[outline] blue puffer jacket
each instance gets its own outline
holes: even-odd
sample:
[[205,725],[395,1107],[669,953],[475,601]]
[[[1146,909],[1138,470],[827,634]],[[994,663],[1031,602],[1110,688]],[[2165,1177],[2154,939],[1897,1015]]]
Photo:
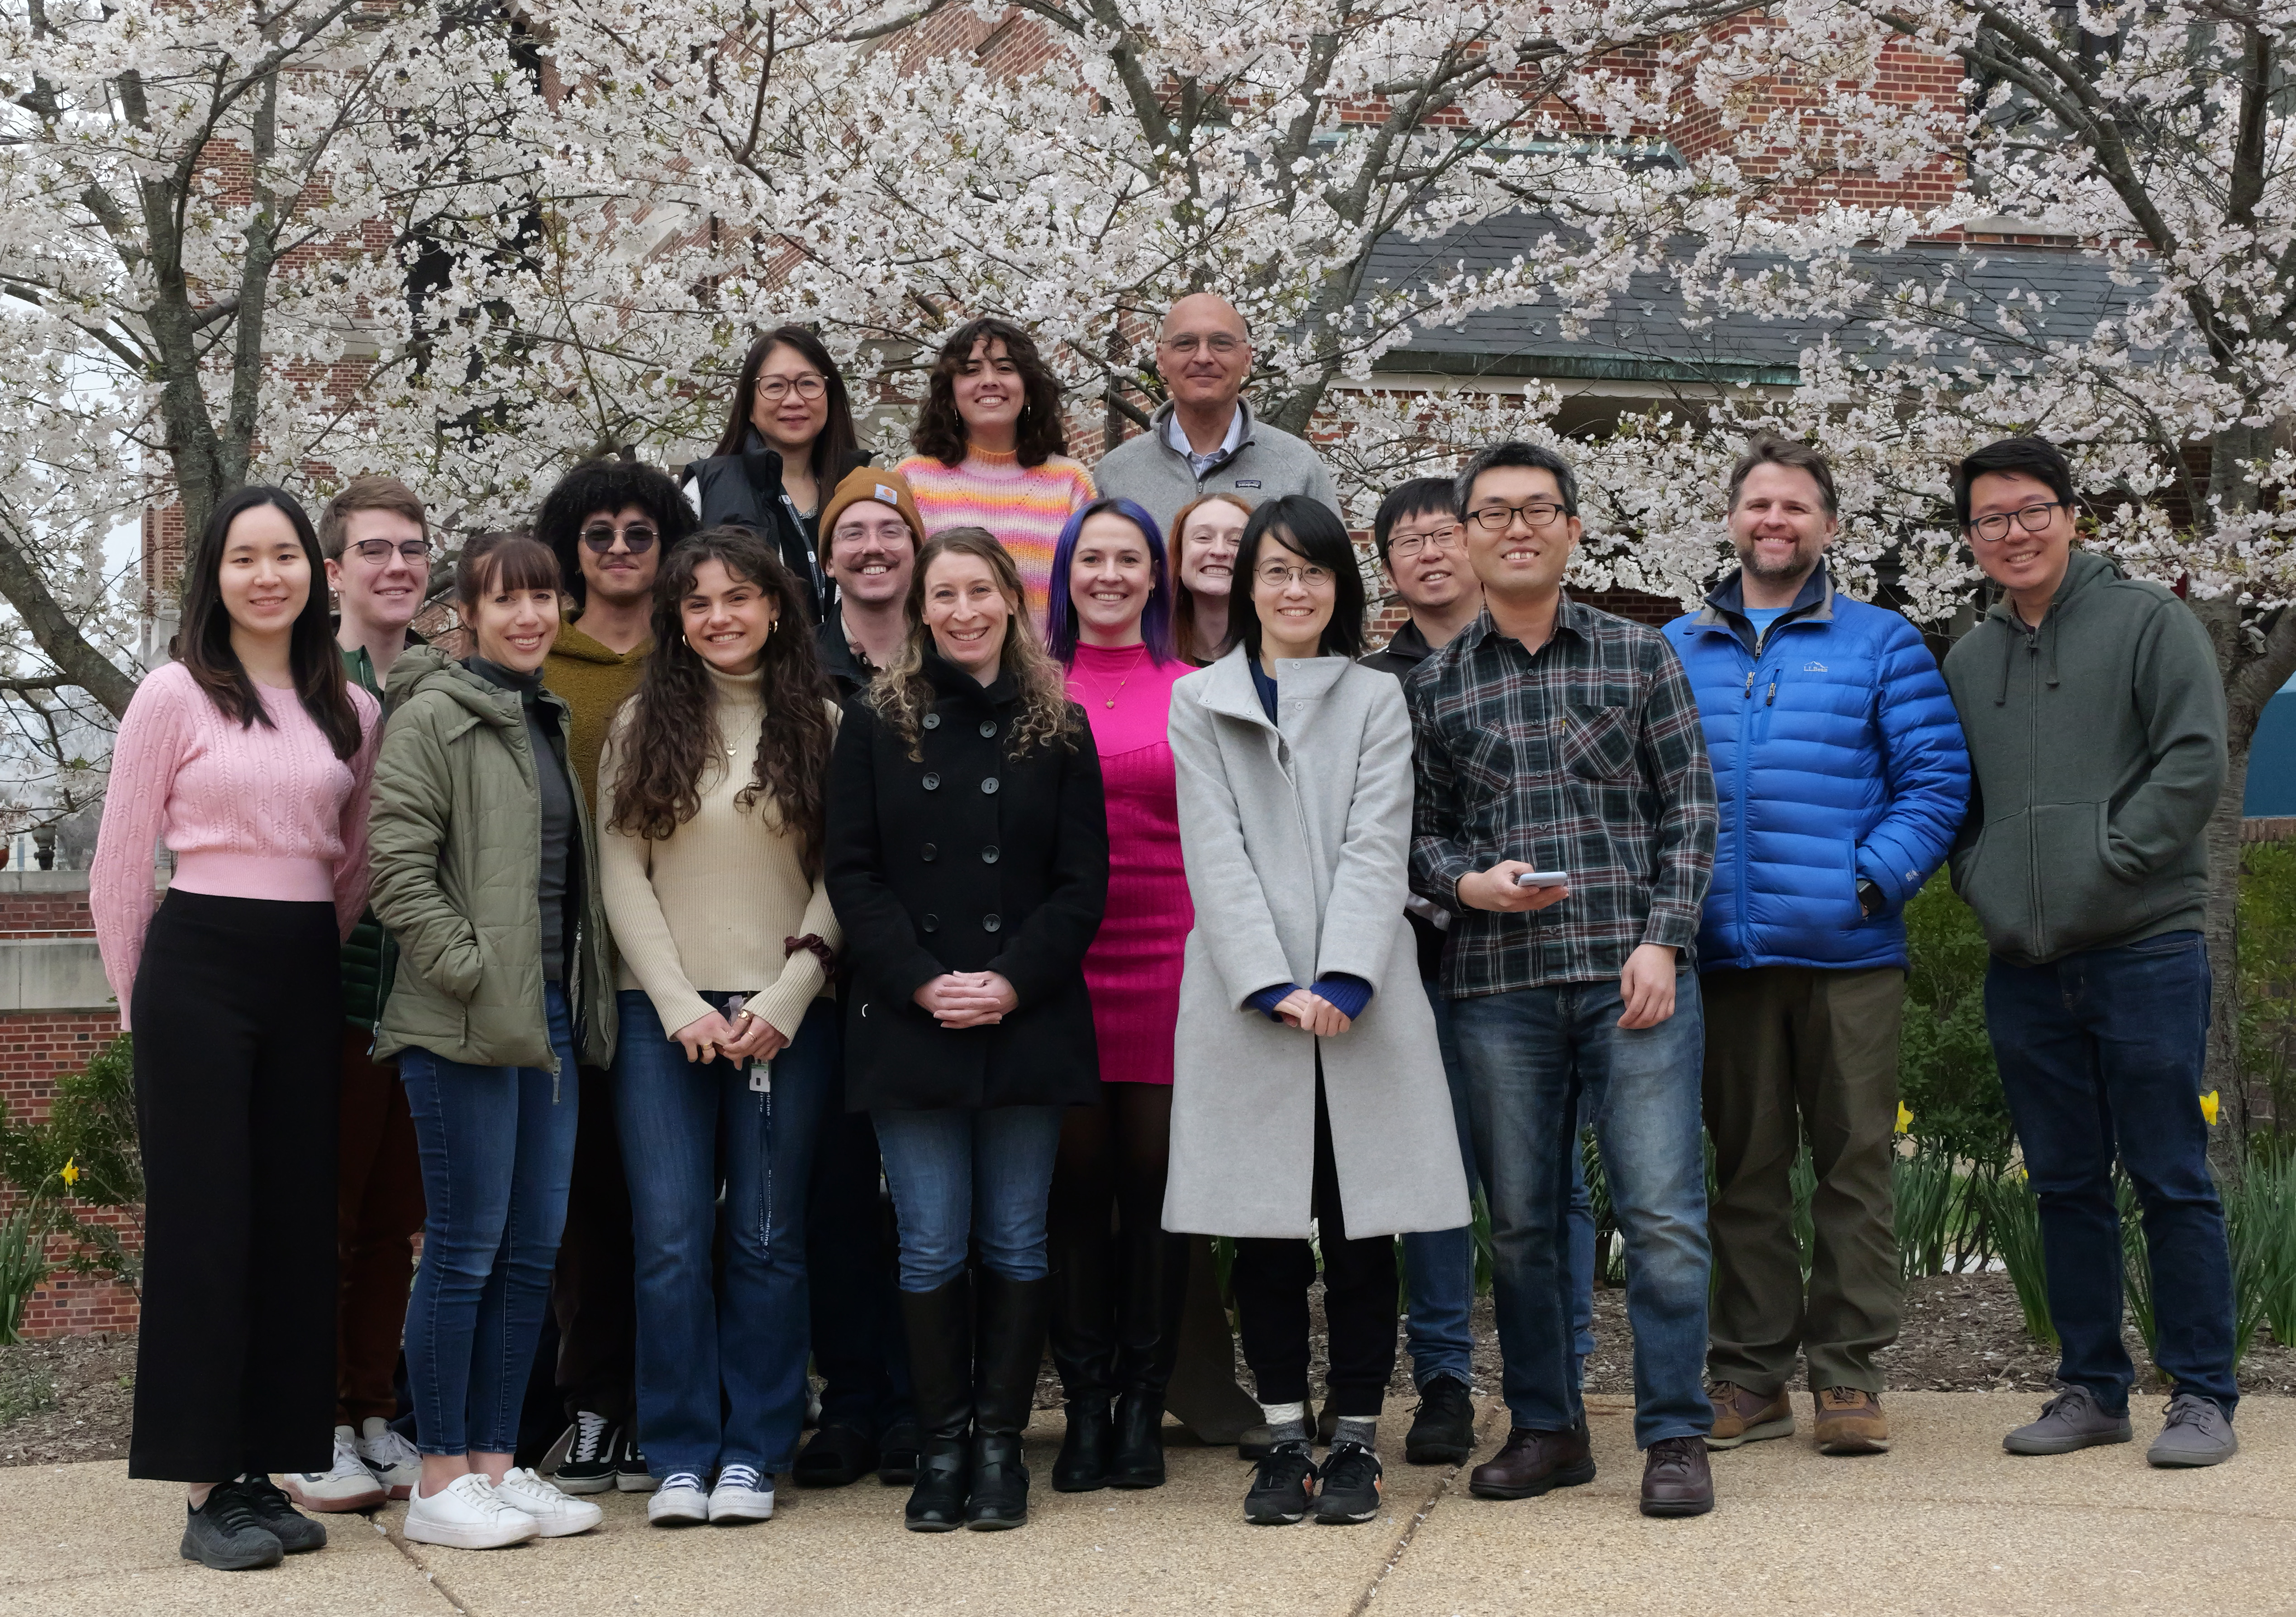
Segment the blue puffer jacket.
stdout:
[[[1963,734],[1939,669],[1918,632],[1901,614],[1838,595],[1822,565],[1757,651],[1735,571],[1708,599],[1707,606],[1666,628],[1695,691],[1717,787],[1721,824],[1698,946],[1701,970],[1783,965],[1849,969],[1907,964],[1902,907],[1942,861],[1966,813],[1970,777]],[[1888,902],[1872,919],[1862,916],[1856,889],[1859,876],[1877,882]]]

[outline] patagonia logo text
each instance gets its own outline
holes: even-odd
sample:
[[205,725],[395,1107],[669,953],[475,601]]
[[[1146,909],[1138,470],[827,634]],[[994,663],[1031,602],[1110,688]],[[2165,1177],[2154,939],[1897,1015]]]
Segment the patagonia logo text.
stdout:
[[1259,489],[1263,486],[1261,480],[1245,480],[1238,479],[1234,486],[1239,488]]

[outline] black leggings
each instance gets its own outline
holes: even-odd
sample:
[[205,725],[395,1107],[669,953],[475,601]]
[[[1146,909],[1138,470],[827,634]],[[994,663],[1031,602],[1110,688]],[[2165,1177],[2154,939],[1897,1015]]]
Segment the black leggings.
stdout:
[[1160,1229],[1169,1155],[1171,1088],[1165,1084],[1101,1083],[1098,1104],[1070,1107],[1065,1112],[1049,1207],[1051,1220],[1106,1231],[1112,1201],[1124,1230],[1138,1232]]
[[129,1475],[147,1479],[212,1483],[246,1473],[324,1471],[332,1462],[335,1401],[337,1126],[342,1022],[336,915],[332,904],[219,897],[172,890],[149,927],[132,992],[135,1089],[146,1182],[144,1264]]
[[[1387,1234],[1350,1241],[1345,1232],[1324,1094],[1319,1071],[1316,1096],[1316,1131],[1312,1202],[1323,1263],[1328,1345],[1327,1389],[1336,1415],[1351,1417],[1377,1417],[1397,1361],[1398,1276],[1394,1238]],[[1310,1322],[1308,1293],[1316,1275],[1316,1247],[1304,1239],[1241,1238],[1231,1271],[1242,1349],[1263,1404],[1306,1402],[1309,1392]]]

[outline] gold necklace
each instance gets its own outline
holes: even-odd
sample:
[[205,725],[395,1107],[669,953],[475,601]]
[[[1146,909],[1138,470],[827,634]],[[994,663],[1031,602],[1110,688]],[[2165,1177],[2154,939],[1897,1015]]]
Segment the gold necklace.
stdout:
[[1114,710],[1117,701],[1128,681],[1130,671],[1136,671],[1136,659],[1135,669],[1128,669],[1119,682],[1114,692],[1106,698],[1103,704],[1105,710]]

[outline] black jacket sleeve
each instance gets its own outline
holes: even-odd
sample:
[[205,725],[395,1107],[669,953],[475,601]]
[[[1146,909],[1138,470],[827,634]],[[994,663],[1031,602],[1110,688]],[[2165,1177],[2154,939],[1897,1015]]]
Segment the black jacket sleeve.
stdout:
[[1108,838],[1100,760],[1082,712],[1071,708],[1073,748],[1054,744],[1058,759],[1056,828],[1046,897],[1015,932],[1009,944],[989,964],[1011,982],[1021,1007],[1045,998],[1075,978],[1102,921],[1106,903],[1109,870]]
[[[825,886],[845,936],[847,953],[860,975],[905,1000],[947,968],[920,944],[914,921],[887,882],[875,783],[876,749],[882,731],[875,711],[859,697],[848,702],[832,758],[826,800]],[[1098,782],[1095,778],[1095,806],[1098,812]]]

